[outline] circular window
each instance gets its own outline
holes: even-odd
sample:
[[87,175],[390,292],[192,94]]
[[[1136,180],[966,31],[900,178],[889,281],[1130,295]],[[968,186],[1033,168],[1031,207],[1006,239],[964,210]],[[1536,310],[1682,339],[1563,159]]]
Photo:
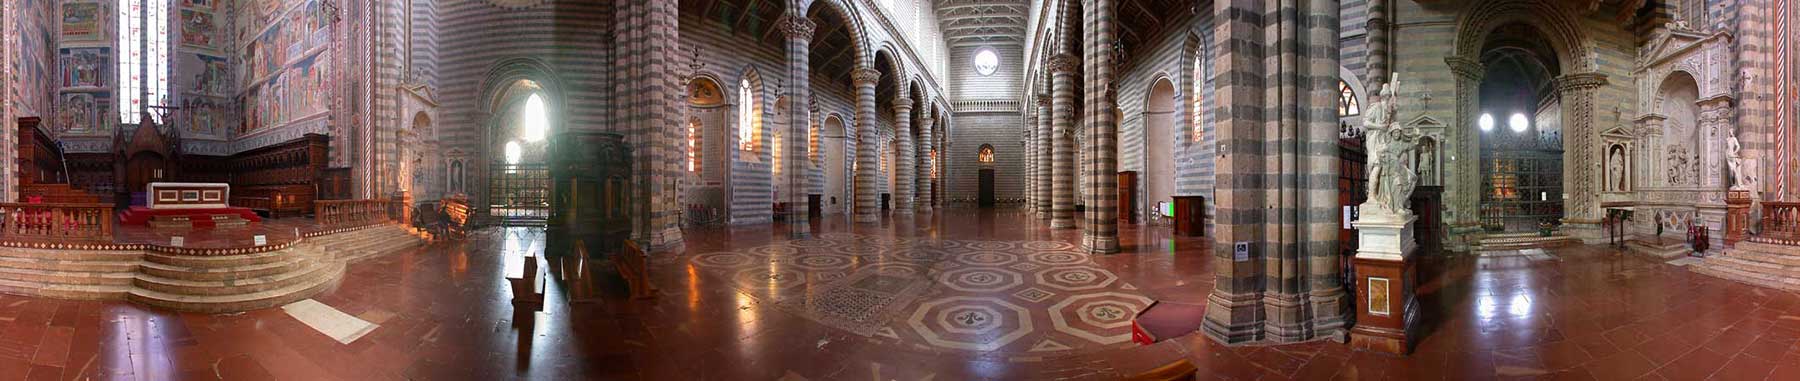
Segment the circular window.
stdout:
[[985,76],[994,74],[997,70],[999,63],[999,59],[996,53],[991,49],[982,49],[976,55],[973,62],[975,70],[981,75]]

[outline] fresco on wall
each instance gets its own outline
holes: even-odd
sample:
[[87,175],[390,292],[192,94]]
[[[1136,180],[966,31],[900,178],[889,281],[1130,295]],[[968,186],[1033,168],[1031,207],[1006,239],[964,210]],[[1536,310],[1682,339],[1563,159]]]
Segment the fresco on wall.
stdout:
[[24,10],[6,17],[13,17],[12,25],[17,28],[18,59],[14,61],[12,104],[17,112],[14,116],[48,115],[56,93],[54,88],[58,82],[54,67],[57,53],[52,45],[55,40],[55,16],[54,1],[40,0],[28,0],[15,9]]
[[217,10],[218,0],[182,0],[182,8],[211,10]]
[[185,71],[194,73],[188,92],[198,94],[220,96],[228,94],[231,85],[229,75],[228,58],[204,54],[187,54],[180,67]]
[[[329,13],[322,2],[315,0],[289,2],[267,1],[259,3],[263,7],[251,10],[272,13],[252,15],[266,18],[269,23],[248,25],[240,31],[240,35],[254,35],[244,50],[243,60],[249,67],[241,77],[246,85],[243,110],[245,120],[239,133],[286,126],[296,121],[313,118],[325,112],[331,87],[331,54],[326,48],[330,41]],[[284,9],[280,4],[293,4]],[[225,76],[222,66],[219,77]]]
[[110,132],[110,118],[104,118],[111,113],[111,104],[110,93],[104,92],[65,92],[58,101],[58,107],[54,125],[50,127],[59,133],[74,134],[103,133]]
[[211,50],[217,48],[215,41],[218,29],[212,13],[191,9],[180,9],[181,46],[185,47]]
[[63,41],[101,41],[101,30],[102,11],[99,3],[85,2],[72,2],[63,4],[62,9],[62,26],[61,33]]
[[223,132],[223,128],[229,121],[229,109],[227,104],[208,99],[190,99],[185,101],[183,110],[187,111],[187,128],[185,132],[196,135],[215,136],[219,135]]
[[110,48],[102,47],[95,48],[64,48],[60,50],[58,66],[61,70],[60,87],[101,87],[106,86],[105,82],[110,64]]

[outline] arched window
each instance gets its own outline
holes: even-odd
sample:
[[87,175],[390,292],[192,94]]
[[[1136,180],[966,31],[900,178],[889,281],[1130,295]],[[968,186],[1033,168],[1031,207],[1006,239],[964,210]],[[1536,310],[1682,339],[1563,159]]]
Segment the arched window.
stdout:
[[738,128],[740,149],[752,154],[755,149],[755,131],[761,127],[754,124],[755,120],[753,104],[756,95],[749,79],[745,78],[740,81],[739,101],[737,106],[738,116]]
[[698,129],[700,125],[700,121],[697,118],[689,120],[687,127],[687,167],[689,172],[694,173],[698,173],[698,167],[700,151],[699,133]]
[[815,165],[819,164],[820,157],[819,138],[819,127],[817,123],[809,118],[808,137],[808,151],[809,161]]
[[1196,49],[1194,57],[1192,87],[1192,104],[1191,141],[1196,142],[1203,141],[1203,131],[1202,127],[1205,119],[1204,108],[1203,104],[1205,99],[1205,83],[1206,73],[1204,67],[1204,50]]
[[978,149],[978,162],[983,163],[994,163],[994,149],[992,145],[984,144]]
[[123,124],[138,124],[141,112],[147,111],[149,106],[164,104],[168,95],[169,85],[167,63],[170,57],[169,48],[169,0],[122,0],[116,7],[121,26],[115,41],[119,51],[117,71],[120,102],[118,111]]
[[1338,110],[1338,115],[1341,117],[1355,116],[1360,115],[1360,104],[1357,99],[1354,91],[1346,81],[1340,80],[1339,85],[1340,92]]

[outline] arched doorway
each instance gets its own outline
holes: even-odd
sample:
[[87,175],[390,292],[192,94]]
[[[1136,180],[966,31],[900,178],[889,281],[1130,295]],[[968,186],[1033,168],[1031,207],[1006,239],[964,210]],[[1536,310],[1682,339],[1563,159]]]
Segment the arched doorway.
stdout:
[[549,139],[552,129],[553,111],[546,93],[538,82],[526,78],[512,82],[496,99],[488,140],[489,166],[488,213],[503,224],[540,225],[547,223],[550,213]]
[[1544,223],[1557,224],[1564,216],[1564,175],[1561,102],[1555,91],[1554,80],[1561,74],[1557,56],[1545,37],[1535,28],[1525,23],[1510,23],[1492,29],[1480,57],[1486,71],[1479,89],[1479,99],[1474,126],[1457,126],[1472,129],[1480,150],[1480,212],[1482,229],[1491,233],[1536,231]]
[[1142,207],[1146,216],[1161,212],[1159,206],[1165,203],[1172,204],[1175,187],[1175,169],[1173,151],[1175,142],[1174,131],[1177,114],[1175,89],[1173,83],[1165,76],[1155,82],[1148,93],[1143,114],[1144,169],[1140,176],[1143,180],[1145,197]]
[[823,204],[825,214],[841,214],[849,212],[848,178],[847,173],[848,168],[846,161],[845,139],[849,136],[844,122],[838,115],[834,114],[826,118],[821,132],[820,143],[822,147],[824,158],[825,186]]

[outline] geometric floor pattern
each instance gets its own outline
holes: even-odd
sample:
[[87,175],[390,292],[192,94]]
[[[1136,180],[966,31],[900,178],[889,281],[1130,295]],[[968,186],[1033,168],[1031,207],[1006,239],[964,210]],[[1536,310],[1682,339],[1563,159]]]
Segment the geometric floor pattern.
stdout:
[[813,321],[875,340],[946,350],[1012,353],[1060,352],[1129,346],[1130,320],[1152,301],[1094,263],[1074,245],[1055,241],[995,241],[881,237],[846,233],[826,233],[807,239],[777,242],[762,246],[693,255],[688,261],[712,276],[725,277],[746,294]]

